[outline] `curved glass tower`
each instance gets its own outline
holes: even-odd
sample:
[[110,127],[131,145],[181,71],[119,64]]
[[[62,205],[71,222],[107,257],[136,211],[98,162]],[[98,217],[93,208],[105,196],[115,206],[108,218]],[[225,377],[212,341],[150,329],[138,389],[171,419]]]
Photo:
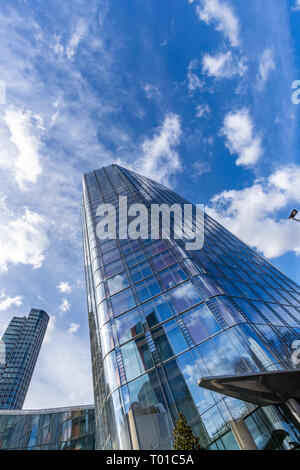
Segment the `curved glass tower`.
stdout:
[[178,413],[183,413],[203,446],[209,448],[238,448],[231,430],[231,422],[240,418],[244,419],[258,448],[289,448],[289,441],[297,441],[296,429],[290,417],[275,406],[261,408],[199,387],[198,382],[201,377],[243,374],[294,368],[291,346],[294,340],[300,338],[300,287],[206,214],[204,226],[205,242],[200,251],[188,251],[181,240],[121,239],[102,241],[96,236],[97,206],[107,202],[118,208],[120,196],[127,196],[128,204],[142,203],[148,207],[152,204],[187,204],[186,200],[160,184],[116,165],[112,165],[84,175],[83,182],[83,208],[82,213],[85,265],[95,401],[96,431],[96,445],[98,449],[172,449],[172,432]]

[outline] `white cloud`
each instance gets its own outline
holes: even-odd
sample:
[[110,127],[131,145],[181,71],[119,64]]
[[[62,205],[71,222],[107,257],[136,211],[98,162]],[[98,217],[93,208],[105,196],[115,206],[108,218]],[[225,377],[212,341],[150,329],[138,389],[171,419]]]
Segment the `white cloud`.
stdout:
[[[36,135],[36,129],[42,129],[42,119],[39,115],[35,115],[31,112],[13,108],[9,108],[5,111],[4,120],[10,133],[9,141],[14,145],[3,146],[0,155],[0,166],[4,168],[13,171],[14,176],[21,190],[27,189],[27,183],[35,184],[39,175],[43,172],[40,162],[40,157],[39,153],[40,143]],[[5,141],[4,133],[5,131],[1,129],[2,134],[1,139]]]
[[147,98],[148,99],[153,99],[158,98],[162,95],[161,94],[158,87],[154,85],[147,83],[145,83],[142,87],[142,88],[144,91]]
[[204,85],[204,81],[199,78],[199,77],[194,71],[198,66],[198,61],[199,60],[195,59],[189,63],[188,69],[188,73],[187,77],[188,81],[188,88],[191,92],[199,88],[200,90]]
[[[207,212],[245,242],[261,251],[267,258],[274,258],[291,251],[300,256],[300,225],[287,219],[293,206],[300,203],[300,166],[283,166],[265,179],[256,180],[252,186],[241,190],[225,191],[213,197]],[[279,211],[284,209],[286,213],[282,219],[277,215]]]
[[231,51],[226,52],[228,53],[220,53],[215,55],[205,54],[203,58],[202,65],[202,72],[207,74],[209,76],[219,78],[230,78],[236,75],[243,75],[247,69],[243,58],[238,61],[233,58]]
[[292,9],[295,11],[299,11],[300,9],[300,0],[296,0],[295,3],[295,4]]
[[71,334],[73,334],[77,332],[80,326],[81,325],[76,323],[72,323],[69,326],[69,330],[67,331]]
[[254,124],[247,109],[244,108],[235,112],[230,112],[225,116],[223,128],[221,130],[221,135],[225,136],[227,140],[226,145],[231,154],[237,154],[239,158],[235,161],[237,165],[247,166],[254,165],[259,159],[263,152],[260,137],[254,134]]
[[49,343],[52,339],[53,335],[55,334],[56,326],[56,322],[57,320],[55,315],[49,315],[49,320],[45,336],[43,342],[43,344],[45,344]]
[[143,156],[138,164],[138,171],[147,176],[161,183],[169,184],[170,177],[177,171],[181,169],[180,159],[176,149],[180,142],[181,132],[182,134],[179,116],[169,112],[165,117],[163,124],[157,131],[153,138],[145,140],[142,146],[143,152]]
[[48,246],[47,225],[46,219],[41,215],[26,208],[24,214],[18,217],[7,209],[4,198],[1,202],[2,207],[0,221],[0,271],[7,271],[9,263],[16,265],[20,263],[32,265],[34,269],[40,268],[45,258],[44,253]]
[[210,167],[210,162],[204,161],[197,161],[192,165],[192,169],[193,173],[192,174],[192,178],[197,178],[201,176],[202,176],[202,174],[210,172],[211,166]]
[[209,108],[208,104],[201,104],[196,106],[196,116],[197,118],[201,118],[210,113],[210,106]]
[[262,91],[270,75],[270,74],[276,67],[274,59],[274,54],[272,50],[268,48],[264,50],[264,51],[260,57],[259,64],[259,71],[257,77],[256,88],[260,91]]
[[232,46],[238,46],[240,41],[239,36],[239,24],[238,20],[229,4],[223,1],[219,0],[200,0],[200,5],[197,5],[196,10],[199,20],[203,21],[208,25],[212,23],[215,24],[215,29],[223,33],[226,38],[228,38]]
[[63,297],[61,305],[59,307],[60,315],[61,315],[66,312],[70,310],[71,306],[67,299]]
[[66,55],[68,58],[72,58],[74,55],[78,47],[79,43],[86,33],[87,29],[87,24],[83,21],[79,21],[76,27],[75,31],[72,35],[68,44],[65,51]]
[[0,311],[2,311],[6,310],[13,305],[19,307],[21,304],[22,306],[22,296],[19,295],[14,297],[6,296],[4,291],[3,289],[0,295]]
[[74,31],[71,35],[70,40],[65,47],[61,42],[61,36],[54,34],[54,41],[53,48],[55,53],[61,56],[65,56],[69,59],[73,58],[77,50],[79,44],[83,37],[86,35],[88,27],[87,23],[83,20],[79,20]]
[[63,293],[71,293],[72,289],[69,283],[63,281],[59,283],[57,287],[58,290]]

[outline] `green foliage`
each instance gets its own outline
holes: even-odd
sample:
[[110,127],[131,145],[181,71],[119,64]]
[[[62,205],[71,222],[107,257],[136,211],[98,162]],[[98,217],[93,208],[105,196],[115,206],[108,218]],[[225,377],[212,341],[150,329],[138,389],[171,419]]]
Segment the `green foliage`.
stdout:
[[185,417],[179,412],[175,427],[173,433],[174,441],[173,450],[204,450],[199,443],[199,439],[195,437],[191,429],[187,424]]

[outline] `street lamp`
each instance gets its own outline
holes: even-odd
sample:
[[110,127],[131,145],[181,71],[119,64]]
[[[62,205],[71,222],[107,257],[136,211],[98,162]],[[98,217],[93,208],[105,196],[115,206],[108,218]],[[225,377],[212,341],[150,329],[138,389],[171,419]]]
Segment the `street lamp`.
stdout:
[[289,219],[292,219],[298,222],[300,222],[300,219],[297,219],[296,216],[298,212],[295,208],[291,213],[289,217]]

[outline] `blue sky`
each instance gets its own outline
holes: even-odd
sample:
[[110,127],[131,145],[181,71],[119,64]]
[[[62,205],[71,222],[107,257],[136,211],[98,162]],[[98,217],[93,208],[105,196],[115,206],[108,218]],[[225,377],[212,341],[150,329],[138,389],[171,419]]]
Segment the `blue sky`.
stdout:
[[300,225],[287,220],[290,209],[300,208],[299,105],[292,103],[292,83],[300,78],[300,0],[163,0],[127,0],[123,2],[84,0],[63,1],[12,0],[0,3],[0,140],[0,260],[1,294],[0,298],[1,334],[12,315],[26,315],[32,307],[43,308],[52,316],[25,405],[30,408],[89,403],[93,402],[83,267],[80,216],[82,174],[113,162],[119,163],[165,184],[192,201],[205,204],[208,212],[287,274],[299,282]]

